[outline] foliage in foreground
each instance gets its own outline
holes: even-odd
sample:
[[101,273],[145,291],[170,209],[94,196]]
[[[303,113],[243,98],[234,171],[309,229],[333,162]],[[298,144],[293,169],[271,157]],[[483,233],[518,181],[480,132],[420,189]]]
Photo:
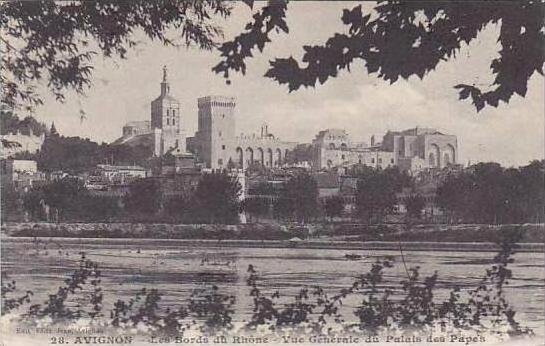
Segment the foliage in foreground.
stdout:
[[[194,46],[205,50],[218,49],[222,58],[212,71],[225,77],[228,84],[232,73],[246,73],[248,59],[263,51],[278,33],[290,34],[287,17],[290,12],[286,0],[271,1],[262,6],[254,6],[254,0],[243,0],[251,9],[251,18],[242,31],[229,40],[223,40],[221,23],[231,15],[232,3],[224,0],[188,1],[179,0],[153,1],[134,0],[118,2],[74,1],[64,2],[44,1],[40,2],[8,1],[1,3],[0,27],[3,33],[0,46],[1,55],[0,78],[3,90],[1,101],[10,106],[42,104],[43,100],[36,87],[41,80],[58,100],[64,100],[68,89],[82,94],[92,85],[93,63],[97,57],[125,59],[141,42],[135,33],[143,32],[147,41],[156,41],[168,46]],[[541,48],[545,39],[542,16],[544,5],[541,1],[526,0],[496,3],[484,1],[461,2],[455,1],[379,1],[368,9],[360,4],[343,9],[339,16],[345,29],[331,34],[324,43],[303,46],[300,60],[290,57],[273,59],[265,76],[288,86],[290,91],[325,83],[329,79],[338,77],[341,70],[350,71],[356,62],[363,62],[367,72],[391,83],[414,76],[423,79],[440,64],[455,57],[462,48],[478,38],[480,33],[488,27],[497,26],[497,41],[501,48],[490,62],[490,74],[495,77],[491,86],[481,89],[478,83],[456,85],[461,100],[470,99],[478,112],[488,105],[496,107],[502,101],[508,103],[514,94],[526,96],[528,81],[535,72],[543,74],[544,55]]]
[[[531,329],[523,327],[516,319],[516,313],[505,297],[504,286],[513,277],[508,265],[513,262],[512,256],[521,235],[517,232],[505,233],[500,243],[500,252],[493,258],[493,263],[475,288],[464,291],[456,287],[450,291],[446,300],[441,301],[436,297],[438,273],[422,278],[418,267],[409,269],[405,280],[398,284],[385,280],[385,272],[393,266],[393,260],[389,258],[377,260],[368,272],[357,277],[351,286],[332,294],[318,286],[301,288],[294,298],[277,291],[266,293],[267,289],[259,285],[261,280],[257,271],[251,264],[248,268],[246,281],[253,304],[251,315],[239,332],[257,331],[268,334],[281,334],[288,330],[316,335],[340,336],[349,334],[379,335],[384,332],[397,333],[404,335],[429,332],[435,329],[473,331],[477,333],[489,333],[512,337],[534,335]],[[117,300],[108,315],[104,313],[103,292],[100,286],[102,273],[95,262],[87,260],[83,253],[79,268],[42,304],[32,304],[22,315],[11,315],[21,323],[37,324],[45,321],[49,324],[69,323],[84,319],[91,323],[129,330],[144,330],[157,335],[180,335],[189,330],[197,331],[204,335],[212,335],[222,332],[235,332],[234,313],[235,297],[221,293],[216,285],[206,285],[194,289],[187,302],[178,306],[161,303],[163,296],[157,289],[142,289],[130,301]],[[15,282],[11,282],[2,287],[2,315],[23,309],[30,301],[32,292],[14,298],[16,290]],[[351,299],[358,302],[354,308],[342,304]]]

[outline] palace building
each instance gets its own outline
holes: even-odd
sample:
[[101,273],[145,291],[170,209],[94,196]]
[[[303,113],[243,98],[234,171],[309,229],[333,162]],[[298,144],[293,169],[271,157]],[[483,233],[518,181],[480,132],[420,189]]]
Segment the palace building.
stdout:
[[[168,153],[189,163],[198,162],[203,168],[216,169],[245,169],[252,165],[261,165],[269,168],[285,166],[291,153],[295,150],[299,143],[281,140],[269,132],[269,126],[264,124],[258,134],[237,134],[236,121],[236,101],[235,97],[219,96],[210,96],[202,97],[197,100],[198,112],[198,129],[194,136],[186,138],[184,130],[184,120],[180,103],[171,93],[166,67],[164,67],[159,96],[151,102],[150,120],[128,122],[123,128],[123,135],[113,144],[147,147],[151,156],[161,157]],[[319,132],[309,147],[310,166],[313,171],[327,170],[337,167],[347,167],[358,164],[378,168],[396,166],[405,171],[413,173],[426,169],[441,168],[457,163],[458,158],[457,136],[442,133],[432,128],[423,128],[417,127],[402,131],[388,131],[381,142],[376,143],[373,135],[370,143],[352,140],[345,129],[327,129]]]
[[376,168],[385,168],[391,166],[396,166],[405,171],[413,173],[424,169],[441,168],[457,163],[458,157],[457,136],[445,134],[431,128],[421,128],[417,127],[403,131],[388,131],[384,136],[382,142],[376,143],[373,135],[370,145],[360,142],[356,143],[352,142],[347,132],[340,129],[330,129],[319,132],[312,144],[312,166],[314,170],[319,170],[342,166],[346,167],[351,165],[360,164]]
[[263,125],[260,134],[247,135],[243,134],[236,136],[236,117],[235,113],[236,101],[233,97],[215,96],[209,96],[198,99],[198,130],[194,137],[188,138],[188,149],[197,155],[198,160],[202,162],[207,168],[218,169],[231,167],[240,169],[244,169],[253,164],[257,163],[269,167],[279,167],[285,163],[288,152],[294,148],[298,143],[282,141],[269,132],[267,125]]

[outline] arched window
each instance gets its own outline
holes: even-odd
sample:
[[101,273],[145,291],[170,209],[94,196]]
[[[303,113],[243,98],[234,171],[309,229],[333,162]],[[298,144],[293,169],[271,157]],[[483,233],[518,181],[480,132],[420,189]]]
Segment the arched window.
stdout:
[[[169,118],[166,119],[167,125],[169,125]],[[167,112],[168,112],[168,111],[167,110]]]
[[170,110],[168,108],[167,110],[167,116],[171,115],[170,114]]
[[431,144],[429,148],[430,152],[429,157],[429,163],[430,167],[435,167],[439,168],[442,166],[441,163],[441,152],[438,145],[434,144]]
[[176,114],[176,110],[173,109],[172,112],[172,116],[175,116]]
[[434,167],[436,163],[435,157],[433,153],[430,153],[429,156],[429,163],[430,167]]
[[330,143],[329,145],[329,149],[335,149],[335,144],[334,143]]

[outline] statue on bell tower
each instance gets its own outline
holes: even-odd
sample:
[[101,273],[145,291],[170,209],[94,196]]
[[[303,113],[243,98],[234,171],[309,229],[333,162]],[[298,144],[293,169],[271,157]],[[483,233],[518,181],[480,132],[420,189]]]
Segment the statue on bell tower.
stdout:
[[168,94],[170,90],[170,87],[167,78],[167,68],[165,64],[163,67],[163,78],[161,84],[161,95],[164,96]]

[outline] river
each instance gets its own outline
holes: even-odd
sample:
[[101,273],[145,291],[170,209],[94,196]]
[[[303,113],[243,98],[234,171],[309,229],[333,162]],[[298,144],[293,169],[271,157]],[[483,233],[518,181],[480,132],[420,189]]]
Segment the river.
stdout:
[[[343,288],[350,287],[356,276],[367,272],[375,261],[386,256],[394,256],[394,267],[385,271],[385,279],[390,285],[407,278],[400,251],[370,250],[351,251],[335,249],[215,247],[209,245],[197,246],[187,246],[177,243],[112,239],[16,238],[2,238],[1,257],[2,271],[9,280],[15,280],[20,291],[30,290],[34,292],[33,303],[42,303],[78,265],[82,251],[90,259],[99,263],[102,273],[102,283],[105,299],[104,305],[107,312],[117,298],[127,300],[143,287],[156,288],[163,294],[162,303],[168,305],[183,304],[194,288],[217,284],[219,291],[237,297],[236,319],[245,319],[250,311],[251,303],[246,282],[248,265],[252,264],[259,274],[258,284],[267,293],[278,289],[284,296],[293,296],[301,287],[318,285],[329,292],[338,292]],[[414,251],[404,250],[403,257],[407,267],[420,266],[421,276],[432,275],[436,270],[439,274],[437,299],[443,299],[455,285],[465,289],[472,289],[490,266],[494,253],[474,251],[457,252],[453,251]],[[506,292],[509,302],[513,305],[522,324],[531,327],[539,335],[544,335],[545,277],[544,264],[545,254],[537,252],[516,253],[512,264],[513,278],[507,285]],[[362,255],[361,260],[346,260],[346,253]]]

